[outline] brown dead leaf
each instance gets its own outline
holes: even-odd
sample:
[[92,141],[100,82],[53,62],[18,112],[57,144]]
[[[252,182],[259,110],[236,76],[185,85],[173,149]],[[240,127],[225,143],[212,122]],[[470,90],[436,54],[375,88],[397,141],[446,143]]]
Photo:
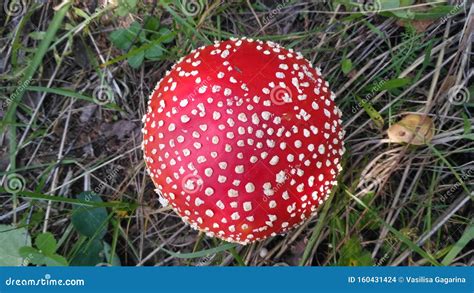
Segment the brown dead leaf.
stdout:
[[432,120],[429,116],[418,114],[409,114],[401,119],[400,121],[390,127],[387,131],[388,137],[390,142],[397,143],[406,143],[414,145],[423,145],[430,142],[433,137],[434,133],[434,124]]
[[455,85],[456,81],[456,76],[454,75],[450,75],[448,76],[447,76],[441,85],[440,89],[440,93],[443,94],[448,92],[450,88],[451,88]]
[[409,23],[410,24],[415,28],[416,32],[421,33],[425,32],[430,25],[435,21],[433,20],[427,19],[425,20],[401,20],[397,21],[397,24],[402,27],[406,27]]

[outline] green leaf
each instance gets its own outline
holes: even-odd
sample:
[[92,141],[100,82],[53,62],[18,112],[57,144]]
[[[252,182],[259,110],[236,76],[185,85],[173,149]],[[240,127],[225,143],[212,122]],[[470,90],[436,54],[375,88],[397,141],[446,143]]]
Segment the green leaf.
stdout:
[[120,49],[125,50],[129,48],[132,44],[132,43],[135,38],[135,34],[134,34],[130,31],[126,29],[118,29],[110,34],[109,36],[109,40],[113,43],[114,46]]
[[382,81],[378,83],[374,84],[369,87],[369,91],[381,92],[381,91],[394,89],[397,88],[402,87],[411,83],[412,79],[407,77],[405,78],[397,78],[386,81]]
[[356,96],[357,102],[358,100],[359,105],[361,105],[365,111],[369,116],[377,127],[381,129],[382,127],[383,129],[384,121],[382,117],[378,111],[373,107],[370,101],[362,100],[360,97]]
[[159,31],[159,36],[162,37],[164,36],[163,43],[169,43],[173,41],[174,40],[174,36],[168,28],[161,28]]
[[70,262],[70,266],[94,266],[104,261],[104,257],[103,253],[104,249],[102,240],[94,239],[92,240],[86,240],[79,248],[77,252]]
[[459,239],[444,258],[442,261],[442,265],[443,265],[447,266],[451,264],[458,254],[471,242],[471,244],[474,237],[474,221],[471,221],[468,225],[460,239]]
[[400,7],[401,5],[401,1],[399,0],[378,0],[381,4],[383,10],[391,9],[395,9]]
[[[103,238],[106,232],[108,216],[107,211],[104,207],[89,207],[85,206],[73,205],[73,211],[71,219],[73,225],[76,230],[81,234],[88,237],[92,238],[95,236],[99,239]],[[103,201],[99,196],[92,192],[83,192],[77,196],[77,199],[88,202],[95,202],[102,203]]]
[[55,253],[57,248],[57,243],[54,237],[50,232],[46,232],[38,235],[35,240],[35,244],[36,246],[40,251],[42,253],[47,256]]
[[45,263],[45,256],[35,248],[34,248],[30,246],[23,246],[25,247],[20,247],[19,251],[20,255],[24,258],[24,262],[23,260],[24,265],[32,264],[39,265],[44,265]]
[[340,251],[340,257],[337,264],[344,266],[369,266],[373,265],[373,261],[371,256],[369,252],[363,249],[361,243],[356,237],[352,237],[343,245]]
[[10,225],[0,225],[0,266],[19,266],[23,263],[23,258],[19,251],[19,247],[25,246],[26,245],[31,246],[31,239],[28,232],[25,228],[16,228]]
[[118,6],[116,9],[116,13],[120,16],[125,16],[131,12],[135,11],[135,9],[137,5],[137,0],[119,0],[118,2]]
[[[94,103],[97,103],[96,99],[92,98],[93,97],[86,96],[70,90],[69,89],[57,88],[50,88],[34,86],[30,86],[26,89],[29,91],[41,92],[50,93],[67,97],[75,97],[75,98],[87,101]],[[105,105],[100,105],[103,107],[114,110],[123,111],[117,104],[110,102]]]
[[449,15],[451,17],[463,11],[463,7],[462,5],[456,6],[448,5],[444,5],[442,6],[438,6],[434,7],[427,11],[421,12],[414,12],[414,19],[419,20],[421,20],[438,19]]
[[114,253],[113,257],[111,254],[111,247],[108,243],[104,241],[103,243],[104,247],[105,260],[113,266],[121,266],[121,262],[120,259],[116,253]]
[[464,134],[466,135],[470,134],[472,130],[472,125],[471,121],[468,116],[464,113],[462,113],[464,124],[463,122]]
[[32,32],[28,35],[34,40],[41,40],[45,37],[46,33],[45,31],[35,31],[33,32]]
[[351,59],[343,59],[341,62],[341,68],[343,72],[343,73],[347,75],[352,69],[352,63]]
[[156,45],[151,48],[146,50],[145,53],[145,58],[148,59],[155,60],[162,56],[163,52],[159,46],[157,45]]
[[[134,55],[130,56],[127,60],[129,65],[133,68],[136,69],[140,67],[140,66],[143,62],[145,55],[145,51],[137,51]],[[134,49],[136,49],[135,46]]]
[[44,263],[48,266],[68,266],[68,263],[66,259],[62,256],[57,254],[55,254],[45,257]]
[[403,7],[410,6],[410,5],[414,4],[415,1],[413,0],[400,0],[400,6]]
[[149,31],[157,31],[159,27],[160,23],[158,19],[155,17],[151,16],[147,16],[145,19],[144,24],[144,29],[148,30]]

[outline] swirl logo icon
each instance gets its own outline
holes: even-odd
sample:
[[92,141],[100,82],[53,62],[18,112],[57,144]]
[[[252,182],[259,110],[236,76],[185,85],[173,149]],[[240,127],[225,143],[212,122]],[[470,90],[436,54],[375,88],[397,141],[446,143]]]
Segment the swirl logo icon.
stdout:
[[470,94],[469,90],[465,87],[460,85],[456,85],[449,89],[448,94],[447,92],[449,102],[454,105],[461,105],[468,102],[470,98]]
[[358,186],[363,193],[376,192],[380,188],[381,184],[380,179],[373,177],[362,177],[360,181]]
[[181,3],[181,9],[184,14],[191,17],[198,15],[202,10],[203,9],[203,5],[201,1],[199,0],[182,0]]
[[198,192],[202,190],[203,184],[203,180],[201,176],[192,174],[187,174],[189,175],[184,176],[182,180],[182,187],[185,192],[189,194],[193,194]]
[[7,15],[12,16],[12,17],[21,15],[25,12],[26,6],[26,1],[24,0],[6,0],[4,3],[4,10]]
[[362,13],[367,14],[374,14],[379,12],[382,10],[382,6],[380,0],[374,0],[371,2],[367,2],[363,4],[361,4],[361,8],[360,9]]
[[25,186],[25,178],[22,176],[18,174],[13,173],[8,175],[4,183],[4,187],[7,192],[13,194],[15,194],[24,190]]
[[273,104],[278,105],[282,105],[286,103],[290,103],[292,101],[291,92],[288,88],[280,86],[276,86],[271,90],[270,95],[271,100]]
[[113,101],[114,97],[114,93],[112,89],[107,85],[101,85],[97,87],[96,87],[93,92],[93,99],[96,104],[101,105],[105,105]]

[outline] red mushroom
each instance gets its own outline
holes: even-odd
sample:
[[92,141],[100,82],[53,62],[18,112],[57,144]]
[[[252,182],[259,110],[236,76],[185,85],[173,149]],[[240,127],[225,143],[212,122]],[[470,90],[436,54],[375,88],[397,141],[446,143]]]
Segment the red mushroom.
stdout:
[[177,214],[194,228],[230,242],[245,244],[286,232],[305,221],[328,196],[336,181],[336,177],[341,168],[340,161],[344,151],[341,123],[341,113],[334,103],[335,96],[328,87],[328,83],[322,79],[320,70],[314,67],[299,53],[286,49],[275,43],[242,38],[220,42],[194,50],[190,54],[179,60],[157,85],[150,98],[147,114],[143,117],[144,129],[143,150],[148,172],[163,203],[169,203]]

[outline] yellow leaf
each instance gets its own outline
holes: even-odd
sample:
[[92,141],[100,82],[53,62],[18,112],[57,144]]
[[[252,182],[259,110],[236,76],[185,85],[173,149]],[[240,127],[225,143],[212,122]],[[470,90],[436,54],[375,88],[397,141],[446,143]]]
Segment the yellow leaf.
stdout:
[[397,143],[406,143],[414,145],[423,145],[430,142],[433,137],[434,133],[434,124],[432,120],[429,116],[417,114],[409,114],[403,118],[398,122],[390,127],[387,131],[388,137],[390,142]]

